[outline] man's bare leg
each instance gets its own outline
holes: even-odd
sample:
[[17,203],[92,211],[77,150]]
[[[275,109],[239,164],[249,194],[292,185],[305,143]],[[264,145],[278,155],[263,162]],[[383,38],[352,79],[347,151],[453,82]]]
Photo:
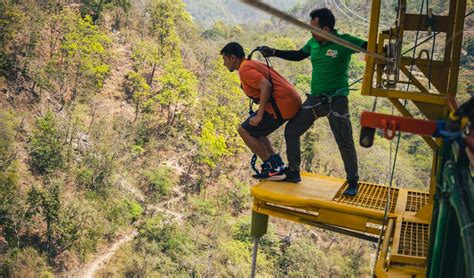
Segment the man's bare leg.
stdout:
[[264,136],[265,137],[260,137],[260,140],[266,149],[270,156],[275,155],[276,153],[268,137]]
[[269,159],[271,155],[266,146],[261,140],[251,136],[249,132],[240,126],[238,129],[238,132],[241,137],[249,148],[254,153],[263,161],[265,161]]

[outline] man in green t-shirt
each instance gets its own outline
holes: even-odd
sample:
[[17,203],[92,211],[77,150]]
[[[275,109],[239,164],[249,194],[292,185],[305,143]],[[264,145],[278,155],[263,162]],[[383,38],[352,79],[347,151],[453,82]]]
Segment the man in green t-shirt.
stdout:
[[[300,138],[312,125],[320,117],[327,117],[343,160],[347,179],[349,185],[344,194],[350,196],[356,196],[358,189],[358,170],[357,157],[353,139],[351,122],[349,118],[348,99],[349,88],[348,81],[348,68],[351,56],[355,51],[326,40],[312,32],[312,37],[304,47],[296,51],[286,51],[264,47],[264,53],[268,56],[275,56],[286,60],[299,61],[310,57],[312,65],[311,93],[303,104],[301,110],[287,125],[285,131],[285,136],[289,166],[286,181],[295,182],[301,181],[300,174],[301,153],[300,146]],[[362,48],[367,48],[367,42],[358,38],[344,34],[340,34],[334,29],[335,23],[335,17],[328,8],[313,10],[310,14],[311,19],[310,24],[339,37]]]

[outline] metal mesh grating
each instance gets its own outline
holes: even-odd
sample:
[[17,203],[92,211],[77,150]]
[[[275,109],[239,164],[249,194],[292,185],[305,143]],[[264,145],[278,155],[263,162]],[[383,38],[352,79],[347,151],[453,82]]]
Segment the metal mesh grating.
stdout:
[[429,225],[420,223],[408,222],[403,222],[402,224],[398,254],[417,257],[425,257],[427,256],[429,236]]
[[[349,197],[342,194],[347,187],[347,181],[340,189],[336,195],[333,200],[334,202],[341,203],[364,208],[379,210],[385,210],[387,199],[388,187],[380,185],[364,183],[359,183],[359,190],[358,194],[354,197]],[[398,200],[399,189],[392,187],[390,197],[390,205],[389,212],[393,213],[395,209],[397,198]]]
[[429,193],[418,192],[414,192],[410,191],[409,190],[407,200],[406,207],[405,211],[410,212],[418,212],[422,207],[426,205],[429,199]]

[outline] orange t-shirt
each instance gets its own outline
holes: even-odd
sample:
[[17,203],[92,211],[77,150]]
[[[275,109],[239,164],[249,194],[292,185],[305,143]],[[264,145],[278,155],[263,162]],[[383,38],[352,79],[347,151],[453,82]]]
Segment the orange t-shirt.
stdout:
[[[273,85],[272,97],[273,97],[284,120],[291,119],[299,110],[302,103],[302,99],[295,89],[286,79],[273,69],[270,69]],[[239,73],[243,91],[250,97],[259,102],[261,91],[257,86],[261,79],[264,78],[268,80],[269,71],[267,65],[257,61],[246,60],[240,65]],[[277,117],[270,102],[266,107],[265,111],[270,114],[276,119]]]

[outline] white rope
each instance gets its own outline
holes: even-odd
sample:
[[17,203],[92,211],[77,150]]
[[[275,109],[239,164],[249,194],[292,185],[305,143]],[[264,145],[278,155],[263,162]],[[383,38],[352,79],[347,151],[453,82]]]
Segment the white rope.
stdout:
[[386,61],[393,62],[393,59],[388,58],[379,54],[367,51],[367,50],[355,45],[348,42],[328,32],[324,31],[320,28],[314,27],[308,24],[301,21],[296,18],[265,3],[261,2],[261,0],[240,0],[244,3],[254,7],[260,10],[270,14],[304,29],[308,30],[327,40],[335,43],[355,51],[360,52],[373,57],[377,59]]
[[[343,14],[348,18],[354,22],[355,22],[361,25],[367,26],[369,25],[368,22],[361,22],[355,19],[350,16],[338,5],[336,0],[334,0],[334,6]],[[329,1],[332,2],[332,0]]]
[[465,230],[473,226],[474,226],[474,222],[471,223],[466,225],[460,229],[460,233],[461,235],[464,233],[464,229]]
[[[345,4],[343,0],[339,0],[342,5],[349,11],[357,17],[367,22],[368,24],[370,21],[362,16],[361,16],[355,12],[355,11]],[[379,22],[379,26],[384,28],[386,29],[390,28],[389,27],[383,24],[380,24]]]
[[[352,14],[366,22],[369,23],[369,20],[368,19],[363,17],[359,15],[355,12],[349,7],[343,2],[345,1],[340,0],[340,4],[344,7],[345,7],[345,9],[350,11]],[[335,0],[336,3],[337,0]]]

